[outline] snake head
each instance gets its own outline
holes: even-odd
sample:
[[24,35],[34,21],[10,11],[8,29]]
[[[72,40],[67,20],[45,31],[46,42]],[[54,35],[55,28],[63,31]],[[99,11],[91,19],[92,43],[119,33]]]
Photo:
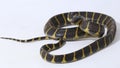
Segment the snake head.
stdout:
[[73,24],[77,24],[80,20],[83,21],[85,21],[85,19],[82,15],[81,17],[78,12],[70,12],[69,14],[68,12],[67,20]]

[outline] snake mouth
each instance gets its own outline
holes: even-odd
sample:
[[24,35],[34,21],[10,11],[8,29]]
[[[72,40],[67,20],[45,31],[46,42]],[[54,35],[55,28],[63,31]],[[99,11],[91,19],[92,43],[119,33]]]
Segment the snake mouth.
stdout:
[[86,18],[84,16],[80,16],[79,13],[74,13],[70,12],[68,15],[67,19],[70,23],[71,22],[72,25],[75,25],[81,22],[86,22]]

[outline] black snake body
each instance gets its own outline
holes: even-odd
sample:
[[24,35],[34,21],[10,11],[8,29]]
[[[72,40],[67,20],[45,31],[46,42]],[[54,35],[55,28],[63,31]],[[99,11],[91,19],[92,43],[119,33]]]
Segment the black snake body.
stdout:
[[[5,39],[14,40],[20,42],[29,42],[38,40],[51,39],[59,40],[59,42],[55,44],[47,44],[41,47],[40,52],[41,55],[44,60],[54,63],[64,63],[73,62],[84,58],[104,48],[108,46],[114,39],[116,31],[116,26],[115,22],[113,18],[107,15],[99,13],[93,12],[73,12],[69,13],[64,13],[53,16],[46,24],[44,30],[47,36],[43,37],[39,37],[31,39],[26,40],[22,40],[11,38],[2,37],[0,38]],[[48,52],[50,52],[59,48],[62,47],[67,40],[77,40],[81,38],[86,38],[88,37],[99,37],[99,39],[85,47],[79,50],[68,54],[60,55],[53,55]],[[61,27],[68,26],[70,25],[78,25],[78,27],[70,28],[64,28],[64,29]],[[104,37],[103,35],[105,31],[105,26],[107,29],[107,33]]]

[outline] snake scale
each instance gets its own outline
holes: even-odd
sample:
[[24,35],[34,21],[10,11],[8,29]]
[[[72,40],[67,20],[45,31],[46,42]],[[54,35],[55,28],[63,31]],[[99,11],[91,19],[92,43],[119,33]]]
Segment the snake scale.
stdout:
[[[107,15],[101,13],[93,12],[69,12],[67,13],[63,13],[56,15],[49,19],[45,26],[44,31],[46,35],[47,36],[42,37],[38,37],[30,39],[24,40],[17,39],[13,38],[1,37],[3,39],[7,39],[16,41],[21,42],[30,42],[39,40],[43,40],[50,39],[59,40],[59,42],[54,44],[47,44],[41,47],[40,52],[40,54],[44,60],[45,60],[52,63],[67,63],[76,61],[84,58],[108,46],[114,39],[116,32],[116,27],[115,20],[111,17]],[[66,41],[73,40],[79,40],[81,38],[87,38],[90,37],[96,37],[100,38],[87,46],[81,49],[71,53],[60,55],[53,55],[49,53],[52,51],[61,48],[65,43]],[[69,28],[61,28],[65,26],[70,26],[68,25],[77,25],[77,27]],[[107,32],[105,36],[102,35],[105,33],[105,28],[107,28]]]

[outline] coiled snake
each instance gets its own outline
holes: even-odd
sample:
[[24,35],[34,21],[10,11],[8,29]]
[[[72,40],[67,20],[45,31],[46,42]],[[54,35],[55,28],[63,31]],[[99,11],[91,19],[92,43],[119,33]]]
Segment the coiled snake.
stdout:
[[[21,42],[30,42],[39,40],[52,39],[59,40],[59,42],[55,44],[47,44],[41,47],[40,52],[40,54],[44,60],[54,63],[64,63],[73,62],[84,58],[108,46],[114,39],[116,32],[116,26],[115,22],[113,18],[107,15],[101,13],[91,12],[71,12],[69,13],[64,13],[53,16],[51,19],[49,19],[45,26],[44,31],[45,32],[47,36],[41,37],[31,38],[33,39],[22,40],[13,38],[1,37],[3,39],[7,39],[16,41]],[[86,37],[99,37],[99,39],[85,47],[81,49],[71,53],[62,55],[53,55],[48,52],[50,52],[59,48],[62,47],[67,40],[77,40],[81,38],[85,38]],[[68,25],[78,25],[78,27],[68,28],[61,28],[65,26],[70,26]],[[103,35],[105,31],[105,26],[107,29],[107,33],[104,37]]]

